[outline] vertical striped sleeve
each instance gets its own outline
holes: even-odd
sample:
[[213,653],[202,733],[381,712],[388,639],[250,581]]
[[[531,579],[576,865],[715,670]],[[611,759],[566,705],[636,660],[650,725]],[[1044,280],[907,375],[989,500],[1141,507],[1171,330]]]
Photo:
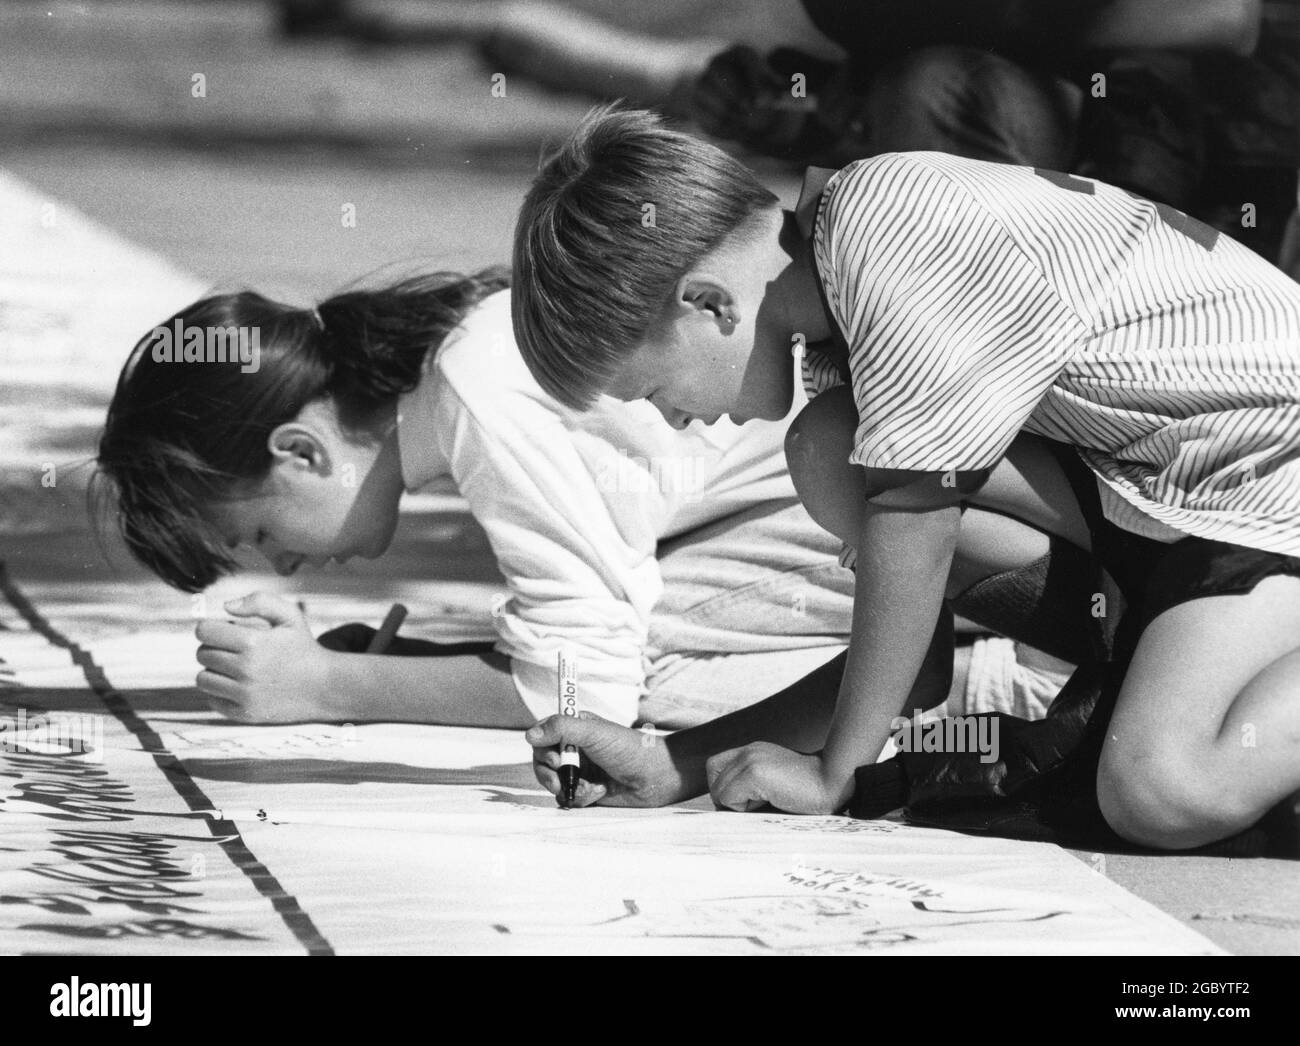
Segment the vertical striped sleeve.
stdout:
[[984,205],[942,171],[906,154],[890,154],[847,167],[826,186],[813,244],[831,308],[850,346],[850,368],[859,421],[852,461],[865,467],[930,471],[985,469],[994,466],[1088,334],[1086,326],[1041,270]]

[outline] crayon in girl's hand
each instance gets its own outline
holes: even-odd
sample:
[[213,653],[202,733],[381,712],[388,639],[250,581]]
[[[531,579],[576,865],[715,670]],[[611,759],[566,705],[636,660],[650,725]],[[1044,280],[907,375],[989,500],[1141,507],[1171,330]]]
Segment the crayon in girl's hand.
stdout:
[[408,613],[407,609],[403,604],[395,603],[389,611],[379,628],[372,637],[364,653],[371,654],[383,654],[391,644]]
[[[578,713],[576,656],[570,651],[561,650],[558,655],[558,691],[559,715],[576,717]],[[559,805],[564,809],[570,809],[575,801],[580,765],[580,755],[578,747],[572,744],[562,744],[560,751],[560,765],[558,774],[560,783]]]

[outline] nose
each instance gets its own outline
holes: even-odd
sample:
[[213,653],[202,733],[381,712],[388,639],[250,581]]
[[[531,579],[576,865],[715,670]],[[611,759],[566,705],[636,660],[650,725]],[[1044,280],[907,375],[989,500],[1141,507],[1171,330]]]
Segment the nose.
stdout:
[[684,429],[690,420],[690,416],[676,408],[670,407],[656,403],[655,405],[668,424],[675,429]]

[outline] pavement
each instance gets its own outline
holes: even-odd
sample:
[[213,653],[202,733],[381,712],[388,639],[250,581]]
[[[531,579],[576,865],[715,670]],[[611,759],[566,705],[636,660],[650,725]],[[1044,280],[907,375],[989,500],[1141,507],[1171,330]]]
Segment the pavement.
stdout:
[[[0,9],[0,145],[61,141],[168,143],[199,149],[272,148],[280,153],[323,147],[382,155],[387,163],[441,164],[511,156],[535,159],[540,146],[566,132],[599,97],[599,81],[589,97],[558,94],[511,72],[502,81],[474,46],[452,39],[395,46],[328,37],[287,40],[277,30],[277,6],[267,0],[98,0],[87,2],[8,0]],[[626,29],[690,41],[748,42],[762,49],[789,42],[814,52],[835,51],[788,0],[659,0],[655,4],[618,0],[569,0],[563,5]],[[487,5],[397,1],[369,6],[408,25],[433,8],[463,8],[481,18]]]
[[533,151],[548,137],[563,132],[591,104],[589,100],[555,97],[522,81],[507,82],[505,97],[493,96],[491,74],[471,49],[461,46],[379,49],[336,40],[289,43],[277,35],[272,4],[226,0],[220,3],[116,2],[38,4],[21,1],[0,7],[0,144],[63,141],[169,143],[201,149],[271,147],[281,152],[320,146],[383,153],[389,162],[445,163],[470,157]]

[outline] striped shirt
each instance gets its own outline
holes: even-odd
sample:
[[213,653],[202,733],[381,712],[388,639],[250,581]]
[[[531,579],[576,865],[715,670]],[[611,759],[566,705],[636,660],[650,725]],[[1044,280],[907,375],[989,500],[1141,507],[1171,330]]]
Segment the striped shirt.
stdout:
[[832,176],[820,197],[813,236],[814,255],[829,308],[848,344],[847,370],[811,351],[804,355],[804,381],[814,393],[848,376],[860,416],[851,461],[866,467],[934,472],[991,469],[1021,429],[1073,445],[1097,476],[1104,512],[1118,527],[1166,542],[1192,535],[1300,557],[1300,286],[1241,245],[1179,213],[1099,182],[1051,172],[930,153],[887,154],[850,165]]

